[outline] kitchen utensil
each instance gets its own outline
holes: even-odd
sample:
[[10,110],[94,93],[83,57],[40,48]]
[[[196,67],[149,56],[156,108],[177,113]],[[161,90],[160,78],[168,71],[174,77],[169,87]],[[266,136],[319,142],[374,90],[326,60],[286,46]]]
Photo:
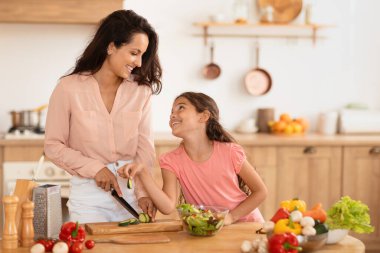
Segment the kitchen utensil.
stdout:
[[35,239],[42,238],[58,238],[59,233],[62,225],[62,212],[61,195],[60,191],[61,187],[60,185],[45,184],[37,187],[33,189],[33,201],[35,205],[34,212],[34,219],[33,221],[35,233]]
[[111,191],[111,195],[127,210],[136,218],[139,219],[139,215],[135,209],[123,198],[119,196],[115,189],[112,189]]
[[12,124],[12,128],[18,128],[21,124],[21,113],[16,111],[12,111],[10,112],[11,116]]
[[270,74],[265,70],[261,68],[259,68],[259,47],[258,43],[256,43],[255,52],[256,52],[255,57],[256,55],[256,67],[247,73],[245,77],[245,87],[246,89],[251,95],[256,96],[260,96],[265,94],[268,93],[272,86],[272,80]]
[[142,233],[165,232],[169,232],[182,231],[183,228],[180,220],[156,220],[155,222],[149,223],[140,223],[135,225],[123,226],[118,226],[118,222],[112,222],[92,223],[88,223],[84,225],[88,233],[92,235],[111,234],[125,234]]
[[273,16],[273,22],[280,23],[287,23],[293,21],[300,13],[302,9],[302,0],[258,0],[258,6],[261,11],[269,6],[271,6],[272,7],[274,11]]
[[214,46],[215,45],[211,44],[210,49],[210,63],[206,65],[203,69],[203,76],[207,79],[212,80],[218,78],[221,73],[221,69],[218,65],[213,62],[214,60]]
[[268,122],[270,121],[274,121],[274,109],[272,108],[260,108],[257,110],[258,126],[259,132],[268,133],[270,132],[270,127],[269,129]]
[[[61,185],[45,184],[33,188],[34,215],[33,222],[35,234],[35,239],[52,237],[53,238],[58,238],[58,237],[63,220],[62,219],[61,187]],[[33,172],[33,183],[37,180],[38,173],[41,169],[43,165],[44,161],[44,154],[42,154],[39,160],[37,167],[34,167]]]
[[125,244],[144,244],[161,243],[165,243],[170,242],[170,238],[167,236],[162,234],[154,233],[141,233],[139,234],[128,234],[121,236],[114,237],[114,236],[107,238],[90,238],[93,240],[97,243],[106,243]]

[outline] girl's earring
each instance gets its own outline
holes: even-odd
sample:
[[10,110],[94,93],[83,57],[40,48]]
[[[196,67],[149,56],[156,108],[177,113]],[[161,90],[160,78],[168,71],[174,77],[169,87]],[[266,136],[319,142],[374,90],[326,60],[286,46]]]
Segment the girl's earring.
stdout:
[[111,50],[108,50],[107,53],[109,55],[111,55],[112,51],[111,53]]

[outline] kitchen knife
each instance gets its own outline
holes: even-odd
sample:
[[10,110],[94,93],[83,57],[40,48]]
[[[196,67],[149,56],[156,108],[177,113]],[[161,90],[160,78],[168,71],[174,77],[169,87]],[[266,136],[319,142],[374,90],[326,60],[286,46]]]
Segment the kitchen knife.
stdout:
[[127,210],[136,218],[139,219],[139,215],[133,207],[123,198],[119,196],[115,189],[112,189],[111,191],[111,195]]

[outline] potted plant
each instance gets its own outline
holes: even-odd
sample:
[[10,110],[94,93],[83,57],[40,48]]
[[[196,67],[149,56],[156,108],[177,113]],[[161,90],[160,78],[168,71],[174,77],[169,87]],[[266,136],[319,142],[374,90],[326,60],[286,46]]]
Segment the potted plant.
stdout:
[[343,239],[348,233],[350,231],[361,234],[364,233],[370,233],[374,231],[374,227],[370,223],[370,219],[369,210],[368,206],[360,201],[353,200],[348,196],[343,196],[340,200],[333,204],[327,212],[327,219],[326,223],[329,227],[328,237],[327,244],[331,244],[336,243]]

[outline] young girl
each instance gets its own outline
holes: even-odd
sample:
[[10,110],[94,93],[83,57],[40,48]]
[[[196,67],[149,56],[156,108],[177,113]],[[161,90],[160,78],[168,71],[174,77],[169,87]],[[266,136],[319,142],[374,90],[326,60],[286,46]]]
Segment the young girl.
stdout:
[[[227,207],[230,211],[225,220],[226,225],[239,221],[250,221],[265,222],[258,208],[267,195],[267,189],[260,177],[255,170],[249,163],[241,146],[235,143],[233,139],[223,128],[219,122],[219,110],[214,100],[208,96],[202,93],[186,92],[177,97],[174,101],[170,118],[170,126],[174,135],[183,139],[178,148],[161,156],[159,161],[162,169],[163,183],[163,190],[157,186],[146,167],[142,164],[130,164],[123,167],[118,170],[119,175],[123,177],[136,177],[140,179],[158,210],[165,214],[171,213],[175,208],[178,199],[177,180],[179,181],[186,203],[222,206]],[[249,196],[239,189],[239,176],[249,188],[251,192]]]

